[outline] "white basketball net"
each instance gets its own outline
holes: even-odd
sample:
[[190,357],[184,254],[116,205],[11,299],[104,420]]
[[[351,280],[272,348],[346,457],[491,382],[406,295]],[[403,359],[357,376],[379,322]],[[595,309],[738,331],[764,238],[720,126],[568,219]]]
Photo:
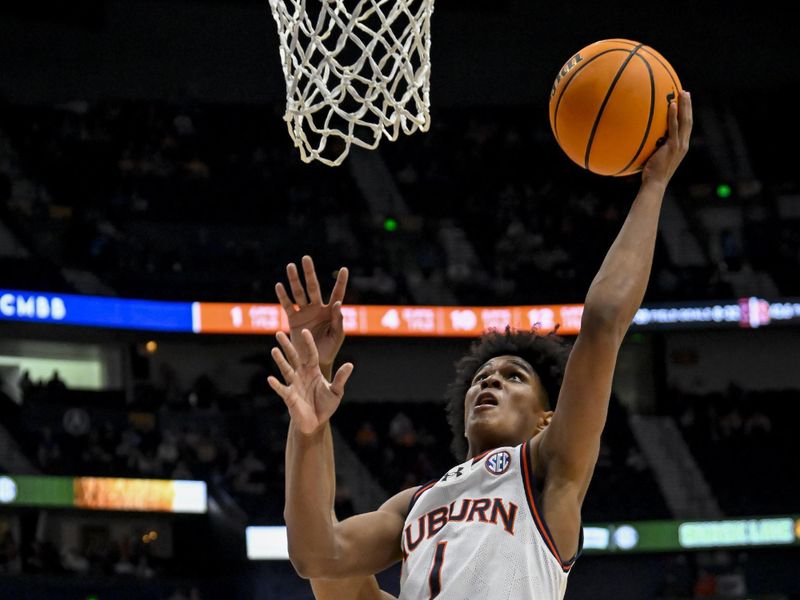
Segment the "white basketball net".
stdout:
[[278,26],[281,60],[287,86],[285,118],[289,132],[304,162],[319,161],[330,166],[340,165],[353,145],[375,150],[383,135],[394,142],[401,131],[408,134],[429,129],[430,24],[434,0],[346,0],[353,10],[348,10],[344,0],[269,0],[272,13]]

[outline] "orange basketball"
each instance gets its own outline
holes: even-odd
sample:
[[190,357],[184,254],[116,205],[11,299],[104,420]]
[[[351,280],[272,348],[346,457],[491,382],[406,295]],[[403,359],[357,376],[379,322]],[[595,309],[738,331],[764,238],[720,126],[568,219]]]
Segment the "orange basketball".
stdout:
[[573,162],[596,174],[622,176],[638,172],[667,134],[669,101],[677,97],[682,88],[676,73],[662,55],[646,45],[626,39],[610,39],[596,42],[582,49],[568,60],[559,72],[552,87],[549,108],[551,128],[559,145]]

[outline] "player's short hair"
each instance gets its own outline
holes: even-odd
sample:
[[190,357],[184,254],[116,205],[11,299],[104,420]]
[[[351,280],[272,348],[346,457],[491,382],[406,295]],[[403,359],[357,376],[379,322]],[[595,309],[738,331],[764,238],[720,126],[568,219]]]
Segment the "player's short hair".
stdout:
[[453,436],[451,447],[453,454],[460,460],[466,458],[467,448],[465,440],[464,401],[467,390],[471,387],[472,381],[477,370],[489,360],[498,356],[511,355],[520,357],[529,363],[536,373],[546,393],[545,406],[547,410],[554,408],[563,379],[564,371],[571,347],[565,340],[554,332],[544,335],[538,334],[534,328],[531,332],[521,331],[513,332],[508,326],[504,332],[493,331],[485,334],[471,345],[469,352],[457,362],[455,379],[449,385],[445,396],[447,404],[447,416]]

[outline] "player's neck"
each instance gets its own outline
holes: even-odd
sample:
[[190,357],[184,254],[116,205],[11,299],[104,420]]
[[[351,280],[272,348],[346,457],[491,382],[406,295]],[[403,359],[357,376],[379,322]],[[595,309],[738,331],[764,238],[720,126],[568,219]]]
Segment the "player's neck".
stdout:
[[504,446],[513,445],[501,442],[497,443],[493,442],[487,442],[480,444],[470,444],[468,448],[467,459],[468,460],[472,459],[485,453],[496,448]]
[[526,441],[531,439],[539,433],[535,431],[531,436],[527,436],[523,439],[513,436],[506,436],[488,437],[478,440],[467,440],[468,449],[467,456],[467,460],[472,459],[494,449],[504,447],[515,447]]

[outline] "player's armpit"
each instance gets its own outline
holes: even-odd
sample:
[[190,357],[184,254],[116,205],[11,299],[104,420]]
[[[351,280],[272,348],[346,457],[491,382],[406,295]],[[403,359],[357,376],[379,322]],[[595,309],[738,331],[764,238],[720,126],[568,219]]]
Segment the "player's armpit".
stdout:
[[300,560],[292,556],[292,548],[290,547],[290,556],[298,574],[306,578],[344,578],[358,576],[370,576],[385,569],[401,559],[401,551],[400,540],[410,500],[417,488],[411,488],[397,494],[385,502],[378,510],[354,516],[334,525],[334,531],[336,551],[334,555],[320,556],[305,556]]

